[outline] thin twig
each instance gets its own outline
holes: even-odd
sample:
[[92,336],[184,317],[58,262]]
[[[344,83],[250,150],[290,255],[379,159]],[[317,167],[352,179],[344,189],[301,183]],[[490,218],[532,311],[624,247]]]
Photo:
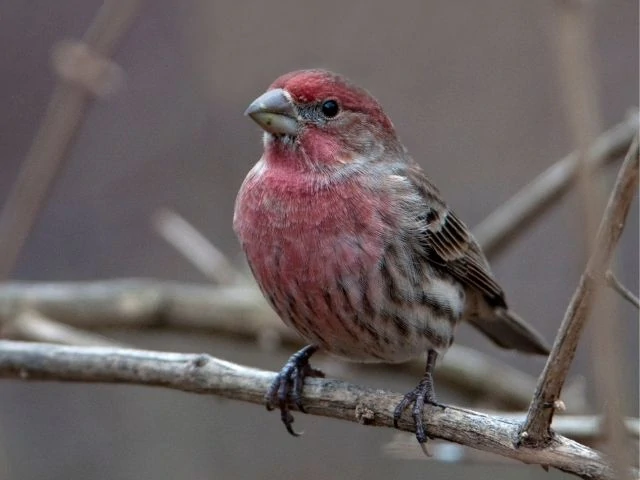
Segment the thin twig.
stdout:
[[[27,380],[47,380],[77,382],[118,383],[166,387],[189,392],[216,395],[262,405],[264,393],[274,378],[275,373],[244,367],[203,354],[184,354],[98,347],[73,347],[5,341],[0,341],[0,377]],[[441,408],[429,406],[425,425],[431,436],[529,463],[549,466],[590,479],[614,479],[611,468],[598,452],[567,438],[557,435],[552,444],[541,448],[517,447],[513,444],[518,432],[518,422],[489,416],[456,407]],[[309,414],[341,419],[373,426],[392,427],[394,408],[402,398],[400,394],[360,387],[345,382],[321,379],[306,379],[303,402]],[[400,421],[400,430],[413,431],[415,425],[407,412]]]
[[[529,226],[533,221],[546,211],[569,190],[575,181],[580,164],[580,153],[574,152],[554,164],[529,183],[519,192],[501,205],[473,230],[474,235],[488,257],[495,256]],[[621,157],[628,149],[639,127],[638,111],[633,111],[626,120],[616,125],[601,135],[589,150],[587,161],[595,169]]]
[[[574,357],[578,342],[589,312],[594,291],[602,281],[606,269],[610,262],[615,247],[622,233],[630,206],[635,197],[638,180],[638,143],[636,137],[621,168],[597,233],[594,250],[569,305],[552,349],[540,379],[525,422],[521,430],[521,440],[527,444],[544,444],[553,437],[549,429],[554,411],[552,407],[560,398],[561,390]],[[599,318],[598,321],[607,322],[609,318]],[[610,394],[617,395],[617,391]]]
[[[56,85],[43,120],[0,215],[0,282],[9,277],[17,261],[20,252],[45,202],[49,191],[62,166],[67,152],[78,131],[91,100],[91,96],[88,90],[76,84],[62,80]],[[97,54],[106,57],[110,56],[115,50],[119,41],[131,25],[143,0],[106,0],[83,39],[87,47]]]
[[156,231],[194,266],[208,278],[218,284],[229,285],[237,283],[243,279],[243,275],[233,266],[220,250],[213,245],[205,236],[178,214],[168,209],[163,209],[156,212],[152,219]]
[[[303,341],[294,331],[285,326],[269,306],[254,285],[213,286],[150,280],[133,280],[40,283],[18,282],[0,284],[0,322],[9,321],[26,308],[37,311],[50,318],[78,328],[91,330],[109,328],[164,328],[185,329],[257,339],[270,338],[274,344],[284,343],[298,347]],[[438,379],[469,394],[490,399],[502,408],[519,409],[528,407],[536,382],[535,378],[503,362],[464,346],[454,345],[443,358],[437,370]],[[574,413],[584,412],[586,408],[584,395],[577,391],[573,394],[567,393],[565,399]],[[357,368],[393,369],[406,368],[419,375],[423,373],[424,365],[421,359],[403,366],[363,365]]]
[[620,282],[612,271],[608,270],[605,275],[606,280],[608,285],[618,293],[626,300],[637,308],[640,308],[640,302],[637,296],[628,289]]

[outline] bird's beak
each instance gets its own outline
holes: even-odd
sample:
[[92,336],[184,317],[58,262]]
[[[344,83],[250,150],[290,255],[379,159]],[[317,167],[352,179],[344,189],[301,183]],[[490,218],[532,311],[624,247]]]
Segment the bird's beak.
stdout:
[[282,89],[273,89],[265,93],[252,102],[244,113],[249,116],[267,132],[278,135],[296,135],[298,124],[296,112],[286,92]]

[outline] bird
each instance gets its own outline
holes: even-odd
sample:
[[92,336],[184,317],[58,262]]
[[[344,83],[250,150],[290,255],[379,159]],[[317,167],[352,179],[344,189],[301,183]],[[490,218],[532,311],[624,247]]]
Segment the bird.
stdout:
[[432,374],[437,360],[451,346],[457,326],[465,320],[502,348],[547,356],[550,350],[542,335],[507,307],[504,291],[495,280],[485,256],[468,228],[446,204],[440,193],[398,138],[393,124],[375,97],[343,76],[320,68],[290,72],[279,77],[244,112],[263,129],[263,155],[248,173],[237,194],[232,224],[253,276],[267,301],[286,325],[296,330],[308,345],[291,356],[264,395],[267,410],[279,408],[282,421],[290,435],[300,435],[293,428],[292,404],[305,413],[302,397],[305,378],[325,376],[310,365],[310,357],[319,350],[350,361],[400,363],[426,354],[425,373],[415,388],[408,392],[393,411],[396,429],[403,412],[411,407],[417,441],[424,447],[428,438],[424,425],[424,404],[437,404]]

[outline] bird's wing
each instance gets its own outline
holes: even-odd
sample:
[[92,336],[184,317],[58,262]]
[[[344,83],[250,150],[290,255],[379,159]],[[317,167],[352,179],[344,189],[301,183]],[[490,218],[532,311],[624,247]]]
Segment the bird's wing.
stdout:
[[496,307],[506,307],[503,291],[494,279],[489,269],[488,263],[475,240],[466,226],[446,205],[441,199],[438,191],[417,165],[409,168],[406,173],[409,180],[425,200],[427,207],[422,220],[424,227],[424,236],[423,240],[428,261],[435,267],[459,280],[465,286],[474,288],[482,293],[490,304]]

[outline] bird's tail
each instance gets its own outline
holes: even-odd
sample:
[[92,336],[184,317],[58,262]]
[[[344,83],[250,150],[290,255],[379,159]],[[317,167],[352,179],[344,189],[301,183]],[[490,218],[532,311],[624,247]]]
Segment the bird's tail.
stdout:
[[469,322],[499,346],[506,349],[514,349],[526,353],[545,355],[549,354],[550,350],[548,345],[543,337],[521,318],[514,313],[503,308],[496,308],[491,318],[479,318],[469,319]]

